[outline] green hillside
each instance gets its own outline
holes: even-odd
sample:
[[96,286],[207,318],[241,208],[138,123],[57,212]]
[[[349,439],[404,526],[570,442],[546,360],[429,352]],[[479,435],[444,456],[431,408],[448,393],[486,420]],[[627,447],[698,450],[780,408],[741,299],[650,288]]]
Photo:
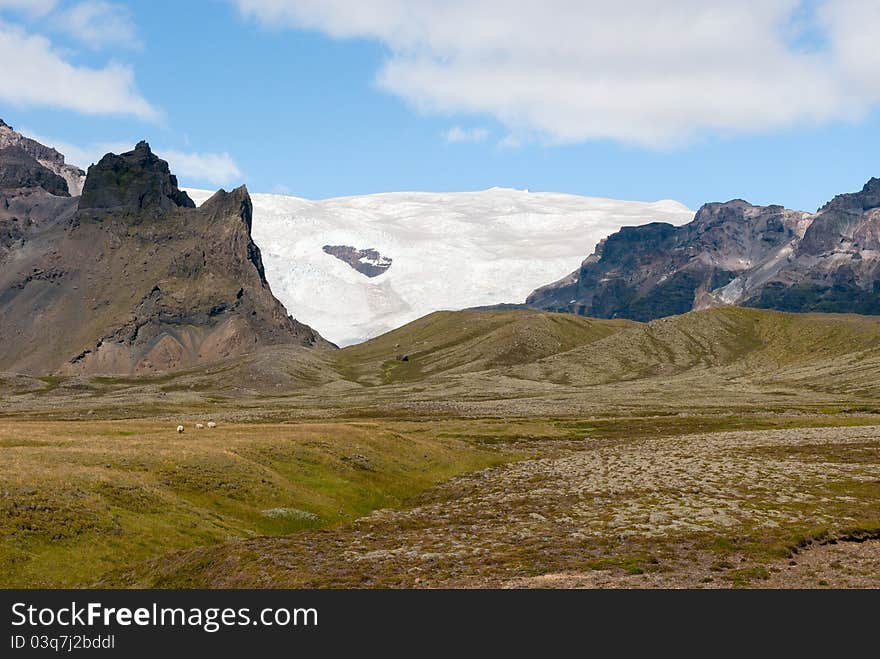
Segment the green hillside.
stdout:
[[480,371],[526,363],[592,343],[636,324],[632,321],[591,319],[572,315],[517,310],[513,311],[480,311],[436,312],[374,339],[327,356],[346,378],[367,384],[376,385],[419,381],[432,375]]
[[685,375],[697,375],[747,379],[753,382],[773,380],[827,387],[874,387],[880,361],[880,318],[867,316],[824,314],[796,314],[736,307],[721,307],[658,320],[630,328],[592,343],[528,364],[507,369],[506,374],[529,380],[584,386],[648,378],[672,378]]

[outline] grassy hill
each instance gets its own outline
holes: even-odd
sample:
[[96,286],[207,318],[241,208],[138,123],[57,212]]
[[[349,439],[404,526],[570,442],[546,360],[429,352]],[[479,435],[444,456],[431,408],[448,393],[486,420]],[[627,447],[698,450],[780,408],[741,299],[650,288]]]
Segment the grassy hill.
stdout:
[[631,321],[619,320],[599,320],[570,315],[523,310],[507,311],[474,311],[436,312],[362,344],[350,347],[328,356],[345,378],[372,385],[413,382],[435,375],[481,371],[527,363],[589,344],[637,324]]
[[880,318],[851,315],[821,314],[796,314],[736,307],[721,307],[657,320],[646,324],[633,326],[595,342],[524,365],[506,369],[505,374],[529,380],[556,382],[579,387],[647,378],[673,378],[685,375],[693,375],[748,379],[754,382],[774,380],[805,383],[831,387],[845,385],[858,388],[872,386],[880,363]]
[[82,418],[88,413],[103,418],[165,418],[195,410],[224,411],[227,419],[244,421],[339,417],[418,414],[417,408],[433,416],[504,416],[565,415],[695,406],[788,407],[880,404],[880,317],[826,314],[796,314],[736,307],[721,307],[643,323],[524,310],[437,312],[367,342],[338,351],[322,352],[291,346],[273,347],[206,366],[145,377],[30,377],[2,374],[0,414],[31,413],[47,418]]

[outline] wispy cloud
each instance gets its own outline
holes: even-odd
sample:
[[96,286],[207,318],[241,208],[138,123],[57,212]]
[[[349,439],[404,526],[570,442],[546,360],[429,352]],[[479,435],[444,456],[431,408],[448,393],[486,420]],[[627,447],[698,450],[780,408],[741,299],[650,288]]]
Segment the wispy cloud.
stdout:
[[0,101],[22,107],[53,107],[94,115],[127,115],[150,121],[158,121],[162,114],[138,92],[132,68],[121,64],[111,63],[101,69],[73,64],[43,36],[29,33],[19,27],[0,23],[0,62],[16,63],[5,67],[0,85]]
[[21,13],[34,18],[44,16],[53,10],[58,5],[57,0],[0,0],[0,10],[8,10]]
[[208,153],[186,152],[170,149],[157,152],[160,156],[168,161],[173,171],[182,179],[209,183],[213,185],[226,185],[240,181],[242,177],[242,173],[232,157],[227,153]]
[[52,15],[51,25],[54,29],[66,33],[80,43],[94,50],[109,47],[136,49],[142,47],[128,8],[122,5],[101,0],[84,0]]
[[454,126],[446,132],[444,136],[447,142],[453,143],[468,142],[481,142],[486,140],[490,134],[487,129],[478,127],[469,129],[465,129],[459,126]]
[[377,73],[378,84],[426,112],[488,114],[507,127],[513,138],[523,135],[560,143],[607,139],[653,147],[673,146],[705,134],[722,135],[759,132],[840,120],[858,120],[880,102],[880,51],[875,44],[880,25],[880,4],[875,0],[823,0],[819,3],[794,0],[679,0],[672,2],[641,0],[613,3],[602,0],[548,0],[539,4],[528,0],[362,0],[234,0],[242,15],[274,29],[286,26],[318,30],[335,38],[369,38],[383,43],[391,53]]

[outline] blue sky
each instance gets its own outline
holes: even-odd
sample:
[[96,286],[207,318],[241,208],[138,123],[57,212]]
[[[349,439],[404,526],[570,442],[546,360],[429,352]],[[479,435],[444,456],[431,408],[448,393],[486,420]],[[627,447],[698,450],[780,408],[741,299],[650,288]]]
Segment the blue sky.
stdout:
[[812,211],[836,193],[858,189],[871,176],[880,176],[880,87],[880,58],[864,45],[880,25],[880,15],[867,0],[777,1],[731,3],[713,2],[643,3],[644,22],[589,2],[561,3],[555,12],[573,12],[561,21],[548,3],[448,2],[440,14],[436,2],[251,0],[158,1],[0,0],[0,57],[14,62],[26,42],[40,56],[27,72],[1,86],[0,118],[57,146],[75,161],[146,138],[160,155],[167,154],[183,185],[229,188],[245,181],[252,192],[278,191],[313,198],[399,190],[455,191],[502,186],[641,200],[674,198],[694,208],[705,202],[737,197]]

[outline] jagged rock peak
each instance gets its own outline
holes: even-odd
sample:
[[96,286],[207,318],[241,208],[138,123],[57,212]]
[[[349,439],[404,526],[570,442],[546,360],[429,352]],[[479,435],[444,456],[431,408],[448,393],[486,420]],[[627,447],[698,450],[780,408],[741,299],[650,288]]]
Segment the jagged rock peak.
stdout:
[[249,235],[252,229],[253,215],[253,204],[246,186],[244,184],[228,192],[222,188],[219,190],[201,205],[201,209],[210,211],[214,213],[224,214],[228,211],[233,211],[237,213],[245,224]]
[[119,155],[108,153],[97,164],[90,166],[79,206],[80,210],[122,208],[134,211],[141,210],[153,210],[166,211],[179,207],[194,208],[195,204],[186,193],[178,188],[177,178],[170,171],[169,165],[152,152],[148,143],[142,140],[130,151]]

